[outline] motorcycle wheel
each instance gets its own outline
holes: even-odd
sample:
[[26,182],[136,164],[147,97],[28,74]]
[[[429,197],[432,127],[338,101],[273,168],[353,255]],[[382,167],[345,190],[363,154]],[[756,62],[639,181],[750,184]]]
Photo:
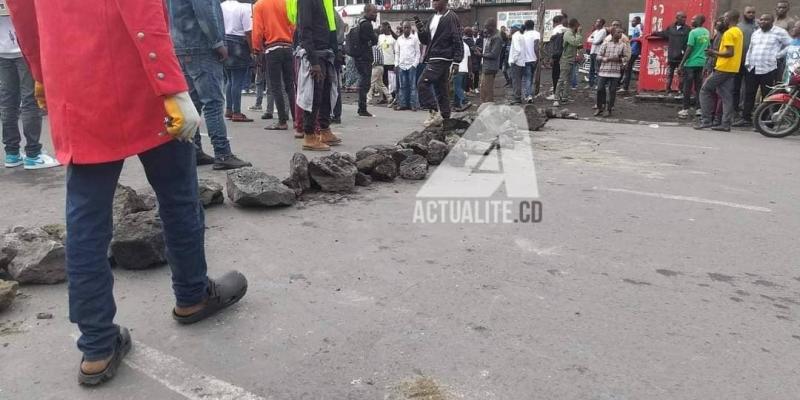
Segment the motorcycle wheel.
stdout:
[[796,132],[800,126],[800,111],[792,106],[785,114],[781,121],[774,121],[772,116],[779,112],[784,103],[776,102],[762,102],[754,113],[754,125],[758,132],[767,137],[774,138],[782,138],[790,135]]

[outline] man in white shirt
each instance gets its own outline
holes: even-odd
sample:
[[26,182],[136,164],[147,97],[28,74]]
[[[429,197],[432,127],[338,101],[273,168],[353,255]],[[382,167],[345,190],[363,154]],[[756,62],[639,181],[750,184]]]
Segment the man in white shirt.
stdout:
[[402,24],[402,35],[397,38],[395,42],[395,72],[399,74],[400,86],[398,90],[398,97],[397,110],[406,110],[411,109],[416,112],[419,107],[418,102],[416,84],[417,70],[420,60],[420,43],[417,36],[411,34],[411,25],[409,21]]
[[471,102],[468,101],[465,96],[465,90],[467,82],[469,78],[469,66],[471,62],[471,53],[469,47],[466,43],[462,42],[462,45],[465,53],[463,59],[458,65],[458,70],[453,80],[453,87],[454,93],[453,108],[457,111],[463,111],[471,106]]
[[250,42],[253,25],[252,20],[252,5],[241,3],[236,0],[226,0],[221,5],[225,28],[225,42],[229,56],[224,62],[226,82],[225,86],[226,102],[226,116],[233,122],[250,122],[254,121],[241,112],[241,93],[251,61],[250,52]]
[[533,103],[533,78],[538,63],[539,45],[541,38],[540,34],[535,29],[535,23],[531,19],[524,22],[524,31],[523,36],[524,42],[523,55],[523,59],[525,63],[524,68],[522,82],[522,93],[527,103]]
[[607,34],[607,31],[605,27],[606,21],[601,18],[596,20],[593,32],[586,41],[591,43],[590,58],[589,83],[589,88],[594,88],[596,82],[598,65],[597,64],[597,53],[601,45],[603,44]]
[[394,95],[396,101],[396,94],[397,90],[394,77],[395,73],[394,69],[396,56],[395,51],[395,43],[396,41],[390,23],[385,21],[381,23],[380,29],[380,33],[378,36],[378,45],[382,53],[384,65],[383,66],[383,79],[384,83]]
[[522,104],[522,83],[523,71],[525,67],[524,52],[525,42],[522,30],[522,25],[518,23],[512,25],[512,36],[508,62],[512,70],[512,87],[513,91],[511,104]]
[[[43,153],[40,139],[42,128],[42,116],[34,96],[34,81],[23,56],[16,38],[16,32],[9,15],[1,15],[0,20],[0,83],[0,118],[2,122],[2,140],[5,150],[5,167],[10,168],[22,166],[27,170],[49,168],[61,165],[52,157]],[[22,122],[23,132],[26,140],[24,157],[20,153],[21,136],[19,126],[20,118]]]

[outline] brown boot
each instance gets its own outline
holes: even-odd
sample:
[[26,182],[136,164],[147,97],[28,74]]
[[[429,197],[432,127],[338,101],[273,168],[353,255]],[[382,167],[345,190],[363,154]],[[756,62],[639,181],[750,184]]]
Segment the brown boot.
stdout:
[[303,150],[318,151],[330,151],[330,146],[321,141],[321,134],[305,134],[303,143],[302,148]]
[[341,144],[342,140],[334,134],[332,132],[330,128],[326,129],[320,129],[320,134],[322,142],[331,146],[336,146]]

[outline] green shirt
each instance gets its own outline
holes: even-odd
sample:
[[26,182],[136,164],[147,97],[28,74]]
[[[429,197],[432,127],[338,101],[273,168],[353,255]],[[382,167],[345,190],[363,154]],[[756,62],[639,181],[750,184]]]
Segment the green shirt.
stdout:
[[707,61],[706,50],[710,44],[710,33],[705,27],[698,27],[689,32],[687,46],[691,46],[692,50],[684,64],[685,67],[704,67]]
[[561,61],[563,63],[565,62],[571,64],[575,63],[575,59],[577,55],[578,49],[582,48],[583,41],[581,33],[574,33],[571,29],[567,29],[564,33],[563,38],[563,51]]

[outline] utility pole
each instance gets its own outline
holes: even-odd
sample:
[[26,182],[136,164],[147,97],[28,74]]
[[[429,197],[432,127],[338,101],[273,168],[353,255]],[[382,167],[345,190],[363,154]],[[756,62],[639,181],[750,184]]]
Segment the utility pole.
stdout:
[[538,51],[539,57],[535,73],[534,90],[534,95],[536,95],[540,92],[541,78],[541,71],[543,63],[543,59],[540,57],[543,53],[544,43],[544,31],[545,23],[544,19],[545,15],[545,0],[540,0],[537,15],[538,31],[540,35],[540,39],[538,43]]

